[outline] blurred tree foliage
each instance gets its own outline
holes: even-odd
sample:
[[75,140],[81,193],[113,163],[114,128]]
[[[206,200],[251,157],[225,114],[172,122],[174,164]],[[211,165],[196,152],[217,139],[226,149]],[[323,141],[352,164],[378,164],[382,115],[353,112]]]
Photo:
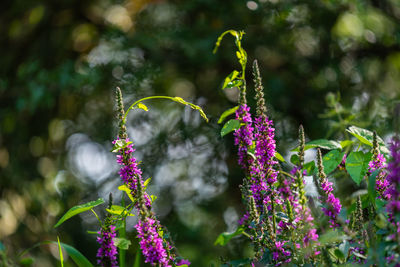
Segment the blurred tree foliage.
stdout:
[[[249,60],[258,59],[261,67],[270,115],[276,122],[278,139],[287,141],[278,144],[278,151],[284,154],[293,144],[298,124],[303,123],[309,138],[340,137],[349,124],[377,130],[381,137],[394,131],[394,109],[400,97],[400,2],[395,0],[354,0],[292,1],[288,0],[228,1],[197,0],[155,1],[142,0],[120,1],[44,1],[19,0],[3,2],[0,12],[0,44],[2,52],[0,70],[0,238],[10,258],[16,260],[16,254],[40,241],[60,236],[62,241],[74,245],[93,260],[97,243],[85,231],[95,227],[95,221],[85,217],[77,218],[56,231],[51,226],[70,207],[84,200],[106,195],[118,181],[115,164],[109,163],[106,174],[92,169],[102,162],[113,162],[113,156],[108,153],[116,128],[113,106],[113,88],[120,85],[128,101],[153,94],[180,96],[202,106],[211,118],[210,124],[200,123],[195,115],[172,104],[154,104],[148,114],[138,113],[131,120],[131,132],[138,141],[138,155],[143,159],[145,174],[154,177],[154,189],[159,195],[162,220],[174,234],[182,254],[193,261],[194,266],[207,266],[211,260],[218,262],[219,256],[235,258],[247,252],[229,244],[228,249],[212,246],[217,234],[230,228],[242,210],[238,188],[241,178],[232,146],[232,139],[220,140],[216,121],[220,113],[233,105],[237,97],[236,90],[220,91],[221,80],[237,66],[232,42],[224,41],[216,56],[211,51],[218,35],[228,29],[242,29],[246,32],[244,47],[249,55]],[[57,250],[44,247],[31,251],[37,266],[53,266]],[[187,160],[202,162],[210,166],[205,170]],[[149,131],[151,138],[145,138]]]

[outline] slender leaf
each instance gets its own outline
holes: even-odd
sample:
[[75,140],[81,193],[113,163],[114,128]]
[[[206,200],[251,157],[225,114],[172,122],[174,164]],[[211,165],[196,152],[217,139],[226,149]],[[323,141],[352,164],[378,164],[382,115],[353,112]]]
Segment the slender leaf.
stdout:
[[142,103],[138,103],[137,106],[138,108],[143,110],[148,111],[149,110],[147,106]]
[[133,267],[140,267],[140,261],[141,253],[140,248],[138,248],[136,253]]
[[240,128],[240,121],[235,119],[232,119],[227,122],[226,122],[221,130],[221,137],[222,137],[231,132]]
[[240,235],[244,232],[244,230],[243,226],[240,226],[237,230],[231,233],[227,232],[222,233],[219,235],[214,243],[214,245],[219,245],[224,246],[234,237]]
[[124,191],[133,203],[137,202],[136,201],[136,199],[132,196],[131,191],[126,185],[122,185],[118,187],[118,190],[123,191]]
[[106,208],[108,209],[105,210],[111,214],[123,216],[136,216],[128,211],[127,209],[121,206],[116,205],[112,205],[110,209]]
[[80,267],[93,267],[93,266],[85,256],[72,246],[62,243],[60,243],[62,247],[63,247],[74,262]]
[[220,117],[218,121],[218,124],[222,123],[226,118],[227,117],[232,114],[236,112],[236,111],[239,107],[240,106],[236,106],[223,112]]
[[376,170],[369,176],[368,187],[368,194],[371,202],[375,205],[376,193],[375,184],[376,186],[376,176],[378,175],[379,171],[380,170]]
[[100,198],[98,200],[75,206],[68,210],[56,224],[54,227],[55,228],[62,224],[63,222],[76,215],[89,210],[92,209],[92,208],[104,203],[104,199]]
[[58,244],[59,254],[61,266],[62,267],[64,266],[64,262],[62,250],[60,243],[59,237],[57,235],[57,240]]
[[368,164],[371,159],[372,154],[370,152],[366,153],[362,152],[363,151],[360,151],[356,152],[351,152],[348,156],[346,160],[345,166],[347,171],[350,175],[354,182],[358,185],[359,185],[363,178],[366,174],[368,166]]
[[[305,144],[305,150],[307,150],[313,148],[317,148],[317,147],[328,150],[338,149],[342,149],[341,144],[336,141],[324,139],[318,139],[309,142]],[[299,147],[295,147],[297,148],[290,150],[297,152],[299,149]]]
[[285,162],[285,160],[281,154],[277,152],[275,152],[275,158],[282,162]]

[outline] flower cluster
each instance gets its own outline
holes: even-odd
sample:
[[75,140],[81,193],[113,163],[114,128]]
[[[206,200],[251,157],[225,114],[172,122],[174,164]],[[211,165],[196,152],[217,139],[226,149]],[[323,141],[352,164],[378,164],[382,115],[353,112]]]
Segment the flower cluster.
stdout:
[[170,267],[168,256],[166,251],[163,245],[163,241],[158,232],[157,221],[151,218],[145,217],[142,221],[142,217],[138,223],[135,227],[138,233],[138,237],[140,240],[139,244],[143,254],[145,258],[145,262],[155,265],[157,264],[161,264],[161,266]]
[[322,191],[321,202],[325,204],[325,205],[322,209],[326,216],[330,217],[329,221],[333,229],[339,226],[337,222],[337,217],[340,212],[342,207],[339,199],[334,196],[333,191],[333,186],[332,188],[333,183],[329,182],[324,172],[324,168],[322,162],[322,155],[320,150],[318,149],[317,157],[318,161],[319,177],[320,179],[319,184]]
[[387,179],[391,186],[387,189],[387,193],[390,195],[390,199],[387,205],[387,210],[392,218],[392,222],[395,224],[398,240],[400,240],[400,223],[398,219],[400,212],[400,139],[394,138],[392,142],[390,147],[392,159],[388,164],[388,174]]
[[252,145],[253,139],[253,133],[254,129],[252,126],[252,119],[250,113],[250,108],[245,104],[239,106],[238,110],[236,112],[236,119],[245,125],[236,130],[234,134],[235,138],[235,143],[238,147],[238,160],[239,164],[243,169],[247,169],[249,165],[251,165],[252,160],[247,156],[248,148]]
[[380,198],[387,199],[391,197],[386,192],[390,184],[388,180],[386,178],[386,172],[381,169],[385,169],[387,165],[385,157],[380,153],[379,152],[376,154],[374,154],[373,159],[369,162],[368,167],[368,174],[372,174],[375,170],[381,170],[376,177],[376,183],[375,187],[377,192],[378,192],[378,198]]
[[97,261],[98,265],[102,266],[103,267],[114,267],[118,266],[117,259],[117,255],[118,253],[113,239],[116,237],[115,226],[106,224],[101,230],[102,231],[98,232],[99,236],[97,237],[97,241],[100,245],[100,248],[98,249],[97,256],[98,260]]

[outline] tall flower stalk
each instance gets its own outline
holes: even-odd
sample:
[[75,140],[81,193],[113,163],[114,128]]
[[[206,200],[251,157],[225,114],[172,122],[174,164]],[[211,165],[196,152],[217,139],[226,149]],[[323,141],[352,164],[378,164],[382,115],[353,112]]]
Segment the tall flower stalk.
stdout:
[[152,204],[149,196],[144,189],[144,183],[142,177],[142,172],[138,165],[137,161],[133,155],[134,150],[132,142],[128,138],[124,119],[125,115],[121,91],[117,87],[116,95],[119,117],[119,131],[118,138],[112,143],[120,145],[119,154],[117,157],[117,161],[121,166],[119,173],[123,182],[131,191],[131,195],[136,201],[135,206],[139,215],[139,221],[135,227],[137,231],[139,240],[140,247],[146,263],[149,263],[153,266],[159,266],[166,267],[178,265],[173,245],[167,240],[163,238],[164,229],[152,211]]

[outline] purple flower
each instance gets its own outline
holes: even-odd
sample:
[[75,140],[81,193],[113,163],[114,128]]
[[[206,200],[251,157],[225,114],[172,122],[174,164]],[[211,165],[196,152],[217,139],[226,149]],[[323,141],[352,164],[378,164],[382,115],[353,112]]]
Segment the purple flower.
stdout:
[[[386,178],[386,172],[383,170],[381,170],[376,177],[376,183],[375,187],[377,192],[378,192],[378,198],[382,198],[386,199],[390,198],[390,195],[386,193],[386,191],[390,184],[388,180]],[[384,154],[378,153],[377,153],[369,163],[368,166],[368,174],[372,174],[375,170],[381,169],[385,169],[387,167],[386,160],[383,155]]]
[[385,193],[390,196],[389,200],[386,207],[389,214],[389,217],[395,228],[396,235],[395,233],[392,237],[392,239],[395,239],[397,233],[397,240],[400,240],[400,223],[395,221],[396,216],[400,214],[400,158],[400,142],[397,138],[393,139],[390,147],[392,159],[389,163],[387,167],[388,171],[387,179],[390,185],[387,189]]
[[160,264],[164,267],[170,267],[168,256],[166,251],[163,245],[163,240],[160,236],[158,232],[157,226],[158,224],[155,220],[151,218],[145,217],[143,222],[141,218],[138,223],[135,227],[138,233],[137,237],[140,239],[140,247],[145,258],[145,262],[154,265]]
[[334,196],[332,192],[333,192],[333,189],[331,181],[330,183],[325,177],[325,181],[321,183],[321,187],[324,192],[325,195],[326,207],[321,208],[325,214],[326,215],[331,218],[329,221],[331,223],[330,227],[334,228],[338,227],[336,220],[337,216],[340,212],[342,207],[339,199]]
[[177,266],[185,265],[189,265],[188,266],[192,263],[191,262],[185,259],[180,260],[177,264]]
[[[139,167],[136,159],[133,155],[135,150],[132,142],[131,144],[129,138],[126,138],[124,142],[128,144],[120,150],[120,155],[117,155],[117,163],[122,166],[119,171],[119,174],[124,183],[129,187],[135,197],[137,190],[137,179],[141,180],[143,186],[142,171]],[[151,206],[151,201],[149,196],[145,192],[144,196],[147,208]],[[113,144],[116,144],[119,139],[113,141]]]
[[103,267],[110,267],[108,266],[114,267],[118,266],[117,257],[118,252],[117,251],[116,247],[113,240],[116,236],[115,230],[115,226],[111,225],[103,227],[102,227],[101,231],[97,233],[101,236],[97,236],[97,242],[100,244],[100,248],[98,249],[97,256],[97,264]]
[[252,119],[250,113],[250,108],[245,104],[240,106],[236,112],[236,119],[245,124],[234,132],[235,143],[238,147],[238,160],[239,164],[243,169],[247,169],[251,165],[252,159],[247,155],[248,149],[252,144],[254,136],[253,135],[254,128],[252,126]]

